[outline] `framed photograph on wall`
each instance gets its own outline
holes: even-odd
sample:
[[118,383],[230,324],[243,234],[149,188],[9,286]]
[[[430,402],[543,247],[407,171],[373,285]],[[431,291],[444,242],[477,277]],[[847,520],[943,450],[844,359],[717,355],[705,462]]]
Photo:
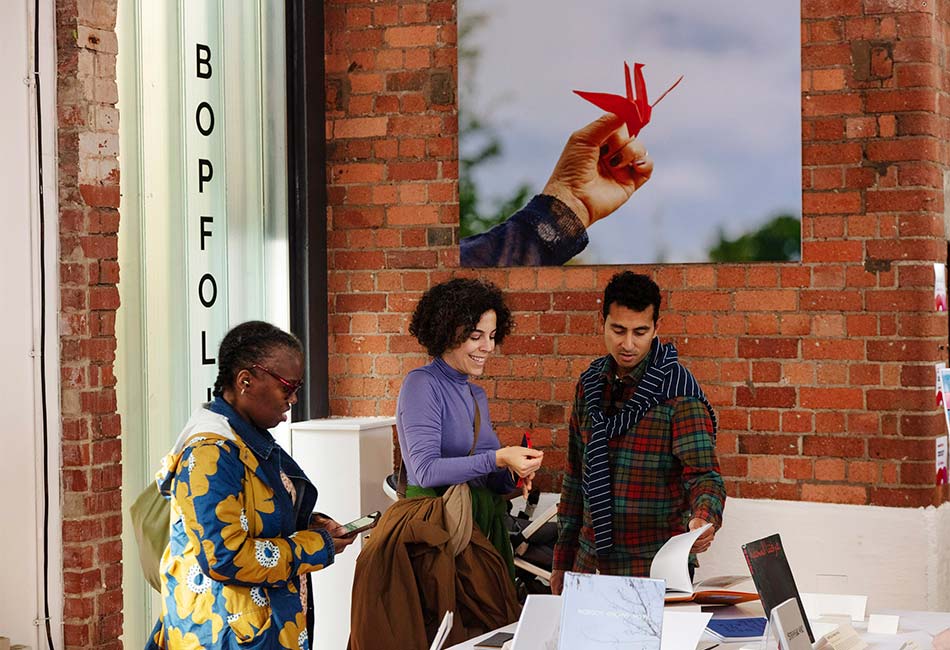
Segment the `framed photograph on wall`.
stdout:
[[[731,262],[799,260],[801,236],[801,113],[800,4],[789,0],[764,4],[743,0],[712,5],[693,0],[670,4],[633,0],[594,0],[582,4],[565,0],[459,0],[460,220],[463,266],[490,265],[467,259],[464,238],[486,232],[505,221],[542,191],[570,135],[605,112],[573,93],[577,90],[625,95],[624,63],[643,63],[642,73],[650,104],[681,76],[684,80],[652,110],[652,118],[638,136],[653,162],[653,175],[620,208],[575,235],[588,239],[566,264],[614,264],[723,261]],[[495,265],[525,265],[511,255]]]

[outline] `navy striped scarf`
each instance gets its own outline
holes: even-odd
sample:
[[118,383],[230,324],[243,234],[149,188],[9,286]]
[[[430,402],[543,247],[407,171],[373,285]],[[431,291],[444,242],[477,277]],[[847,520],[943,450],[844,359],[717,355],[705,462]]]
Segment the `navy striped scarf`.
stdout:
[[678,361],[678,352],[673,344],[660,344],[658,338],[654,338],[651,348],[649,365],[632,396],[618,413],[609,417],[604,415],[601,405],[606,382],[602,379],[610,361],[609,355],[596,360],[581,375],[591,432],[586,446],[583,482],[583,490],[588,499],[598,556],[605,555],[613,546],[613,503],[608,448],[608,441],[631,430],[654,406],[677,397],[692,397],[700,400],[708,410],[713,424],[713,443],[717,428],[716,415],[695,378]]

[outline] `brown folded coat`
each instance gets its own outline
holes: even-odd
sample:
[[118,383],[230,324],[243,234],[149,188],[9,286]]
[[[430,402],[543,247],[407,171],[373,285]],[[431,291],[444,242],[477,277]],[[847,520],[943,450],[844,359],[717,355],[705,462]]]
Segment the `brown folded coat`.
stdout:
[[[447,640],[447,646],[464,641],[517,620],[521,614],[515,591],[503,559],[474,523],[462,524],[472,529],[470,542],[454,556],[448,530],[453,528],[453,521],[471,519],[471,513],[458,512],[459,499],[451,499],[448,492],[445,497],[401,499],[386,511],[357,559],[352,600],[349,650],[427,650],[446,610],[455,612],[454,626]],[[446,500],[449,497],[453,514],[447,516]]]

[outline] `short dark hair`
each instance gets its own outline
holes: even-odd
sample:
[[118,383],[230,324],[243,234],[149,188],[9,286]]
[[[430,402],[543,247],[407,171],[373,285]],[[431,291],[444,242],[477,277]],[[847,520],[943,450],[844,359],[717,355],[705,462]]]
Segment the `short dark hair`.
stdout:
[[256,364],[262,364],[275,350],[286,348],[303,354],[303,345],[296,336],[264,321],[247,321],[234,327],[225,335],[218,349],[218,373],[214,387],[214,395],[221,395],[225,388],[234,387],[237,373]]
[[494,341],[500,345],[511,330],[513,324],[510,310],[505,303],[501,290],[491,282],[466,278],[455,278],[432,287],[424,293],[414,310],[408,330],[432,357],[437,357],[461,344],[475,330],[482,315],[489,310],[495,311],[497,323]]
[[611,304],[616,303],[631,310],[639,312],[645,311],[651,304],[654,308],[653,315],[654,325],[657,321],[659,316],[661,301],[661,294],[658,285],[648,276],[628,271],[623,271],[612,276],[604,291],[602,310],[604,318],[608,316]]

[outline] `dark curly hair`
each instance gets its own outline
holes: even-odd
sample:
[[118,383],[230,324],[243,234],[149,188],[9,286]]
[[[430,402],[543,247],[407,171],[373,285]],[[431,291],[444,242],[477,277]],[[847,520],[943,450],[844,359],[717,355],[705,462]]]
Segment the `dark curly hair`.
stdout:
[[263,362],[277,349],[288,348],[302,354],[303,346],[297,337],[269,323],[261,321],[247,321],[234,327],[225,335],[218,349],[218,373],[214,387],[214,395],[220,396],[226,388],[234,385],[237,373],[241,370]]
[[614,274],[605,288],[602,307],[602,313],[605,319],[608,316],[611,304],[616,303],[631,310],[639,312],[645,311],[651,304],[654,308],[653,319],[655,325],[659,317],[661,301],[661,294],[658,285],[648,276],[627,271]]
[[437,357],[461,344],[475,330],[480,319],[485,312],[492,310],[496,313],[497,324],[494,340],[499,346],[512,329],[513,323],[510,309],[506,305],[501,290],[491,282],[465,278],[457,278],[432,286],[420,299],[412,315],[409,331],[426,349],[431,356]]

